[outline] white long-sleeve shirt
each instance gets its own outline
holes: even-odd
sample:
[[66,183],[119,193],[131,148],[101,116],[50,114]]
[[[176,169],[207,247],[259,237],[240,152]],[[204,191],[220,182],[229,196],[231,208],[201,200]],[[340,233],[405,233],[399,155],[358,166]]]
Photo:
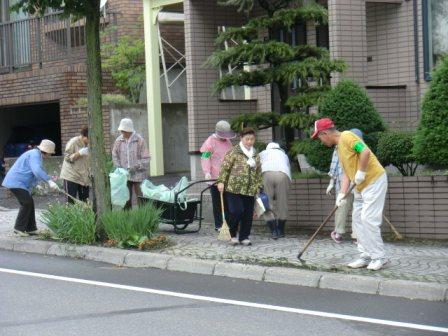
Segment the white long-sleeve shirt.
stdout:
[[289,159],[285,152],[280,148],[278,144],[274,143],[270,143],[265,150],[260,153],[260,157],[262,166],[262,172],[273,171],[281,172],[287,175],[291,181],[291,172]]

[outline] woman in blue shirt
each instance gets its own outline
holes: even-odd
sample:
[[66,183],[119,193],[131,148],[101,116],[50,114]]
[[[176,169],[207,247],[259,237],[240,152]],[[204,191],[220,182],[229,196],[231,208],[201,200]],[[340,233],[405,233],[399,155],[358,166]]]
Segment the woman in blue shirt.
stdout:
[[35,217],[34,201],[31,195],[31,190],[36,186],[39,181],[43,181],[48,183],[51,189],[55,190],[59,190],[58,184],[54,183],[42,167],[42,162],[43,158],[47,158],[55,153],[55,144],[49,140],[42,140],[41,144],[34,149],[28,151],[20,156],[5,176],[2,185],[10,190],[20,203],[20,209],[15,224],[14,231],[17,235],[25,237],[31,234],[37,234],[37,229]]

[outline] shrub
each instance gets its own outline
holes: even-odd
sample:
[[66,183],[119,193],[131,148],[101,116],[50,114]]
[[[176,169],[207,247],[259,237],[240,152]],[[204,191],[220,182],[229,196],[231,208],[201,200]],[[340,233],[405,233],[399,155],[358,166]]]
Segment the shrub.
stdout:
[[448,166],[448,139],[446,135],[448,131],[448,55],[438,64],[432,74],[432,80],[423,100],[422,109],[422,116],[414,141],[414,153],[418,162],[444,168]]
[[101,222],[103,228],[106,234],[109,239],[117,242],[119,247],[123,248],[130,247],[138,247],[148,239],[152,237],[158,228],[161,214],[161,211],[155,207],[149,202],[143,206],[128,211],[124,210],[112,210],[102,215]]
[[366,93],[358,84],[351,80],[341,80],[323,100],[319,107],[319,115],[322,117],[329,117],[334,121],[337,128],[341,131],[357,128],[368,135],[371,133],[385,130],[384,122]]
[[412,152],[413,146],[413,135],[409,133],[405,133],[392,131],[384,132],[380,135],[376,153],[381,163],[385,166],[391,164],[397,168],[403,176],[414,176],[417,166],[415,162],[415,158]]
[[96,229],[95,220],[95,215],[91,207],[86,204],[63,204],[57,203],[50,206],[42,215],[43,222],[54,234],[56,238],[75,244],[92,244],[95,240],[95,233]]
[[331,158],[334,148],[330,148],[323,145],[320,141],[308,139],[298,140],[294,141],[290,151],[290,155],[295,158],[299,154],[304,154],[306,157],[309,164],[313,167],[322,172],[327,172],[329,169],[331,161]]

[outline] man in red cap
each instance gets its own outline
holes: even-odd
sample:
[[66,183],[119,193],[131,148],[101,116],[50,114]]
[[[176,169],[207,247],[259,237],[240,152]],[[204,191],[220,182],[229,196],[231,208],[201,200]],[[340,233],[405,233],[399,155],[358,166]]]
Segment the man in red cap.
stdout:
[[361,254],[360,258],[347,265],[352,268],[366,267],[370,270],[379,270],[388,262],[384,250],[380,227],[382,223],[382,216],[387,189],[387,176],[385,170],[376,157],[362,140],[350,131],[339,132],[330,118],[324,118],[316,121],[312,139],[318,138],[327,147],[337,146],[337,152],[344,171],[341,186],[341,190],[337,197],[336,205],[340,206],[347,202],[344,198],[349,189],[350,181],[355,184],[352,223],[358,238],[358,249]]

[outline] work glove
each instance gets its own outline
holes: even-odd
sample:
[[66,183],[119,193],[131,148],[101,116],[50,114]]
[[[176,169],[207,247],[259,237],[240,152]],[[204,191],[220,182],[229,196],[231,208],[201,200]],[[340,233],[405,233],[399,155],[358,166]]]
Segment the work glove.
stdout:
[[358,185],[364,182],[365,181],[366,173],[360,170],[359,169],[356,173],[354,180],[354,182],[357,186]]
[[54,181],[50,180],[48,182],[50,189],[54,190],[55,191],[59,191],[59,187]]
[[37,191],[42,192],[44,192],[44,188],[40,185],[38,185],[40,184],[36,185],[36,187],[35,187]]
[[326,190],[326,195],[330,196],[332,191],[334,187],[334,179],[330,179],[330,181]]
[[78,152],[80,156],[87,156],[89,153],[89,151],[88,147],[85,147],[81,148]]
[[345,197],[347,195],[343,193],[339,193],[336,200],[336,206],[339,207],[340,207],[346,204],[347,201]]
[[205,179],[207,180],[211,180],[212,178],[211,179],[211,174],[210,173],[206,173],[205,175]]

